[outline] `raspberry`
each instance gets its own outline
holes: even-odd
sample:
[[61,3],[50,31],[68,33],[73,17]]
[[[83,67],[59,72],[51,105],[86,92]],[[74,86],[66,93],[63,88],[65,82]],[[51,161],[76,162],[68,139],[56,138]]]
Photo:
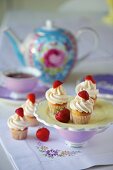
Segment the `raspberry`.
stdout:
[[56,120],[57,120],[63,123],[68,123],[70,119],[70,110],[66,108],[64,108],[64,109],[58,112],[58,114],[57,112],[55,116]]
[[92,75],[87,75],[85,78],[85,80],[89,80],[94,84],[96,84],[96,82],[93,77]]
[[36,136],[39,140],[44,141],[46,141],[44,142],[48,141],[50,133],[48,129],[43,127],[43,128],[38,129],[36,133]]
[[28,93],[27,99],[29,99],[34,105],[35,101],[35,97],[36,98],[34,93],[30,93],[29,95]]
[[83,90],[84,91],[80,91],[78,94],[80,97],[86,100],[89,100],[89,95],[87,91]]
[[16,114],[21,117],[24,117],[24,111],[22,107],[18,108],[15,110],[15,112]]
[[54,88],[56,88],[62,84],[63,84],[61,81],[57,80],[55,82],[54,80],[53,87]]

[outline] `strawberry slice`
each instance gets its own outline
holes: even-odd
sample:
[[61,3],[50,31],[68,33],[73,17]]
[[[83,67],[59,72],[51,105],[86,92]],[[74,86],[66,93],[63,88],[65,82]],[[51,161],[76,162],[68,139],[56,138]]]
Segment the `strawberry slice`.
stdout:
[[16,114],[21,117],[24,117],[24,111],[22,107],[18,108],[15,110],[15,112]]
[[89,100],[89,95],[87,91],[83,90],[84,91],[80,91],[78,94],[79,96],[85,100]]
[[36,133],[36,137],[40,140],[45,142],[48,141],[50,133],[50,131],[46,128],[43,127],[43,128],[38,129]]
[[64,83],[58,80],[57,80],[53,82],[53,88],[56,88],[62,84]]
[[57,120],[63,123],[68,123],[70,119],[70,110],[66,108],[64,108],[64,109],[58,112],[58,114],[57,112],[55,116],[56,120]]
[[35,101],[36,98],[34,93],[30,93],[29,95],[28,93],[27,99],[29,99],[34,105]]
[[93,77],[92,75],[87,75],[85,78],[85,80],[89,80],[90,81],[94,84],[96,84],[96,82]]

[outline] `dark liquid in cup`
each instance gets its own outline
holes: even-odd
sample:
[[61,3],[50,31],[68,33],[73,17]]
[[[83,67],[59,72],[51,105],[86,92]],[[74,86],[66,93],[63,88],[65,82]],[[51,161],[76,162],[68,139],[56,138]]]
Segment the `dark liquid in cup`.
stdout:
[[34,75],[26,73],[20,73],[22,72],[18,73],[9,73],[6,75],[7,77],[16,78],[29,78],[34,77]]

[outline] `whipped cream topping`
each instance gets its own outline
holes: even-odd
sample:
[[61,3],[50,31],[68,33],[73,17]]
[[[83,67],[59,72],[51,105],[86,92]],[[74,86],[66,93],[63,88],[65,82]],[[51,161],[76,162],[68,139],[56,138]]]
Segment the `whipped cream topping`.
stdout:
[[23,106],[24,111],[24,115],[31,116],[29,117],[34,117],[33,112],[34,114],[34,109],[35,105],[28,99]]
[[61,85],[56,88],[51,88],[48,90],[47,91],[45,95],[47,100],[52,103],[55,104],[63,104],[68,102],[68,95],[66,95],[66,91],[65,93],[63,86],[62,88],[62,85]]
[[22,130],[23,130],[29,126],[29,124],[25,121],[24,117],[21,117],[16,114],[15,114],[10,117],[9,118],[7,122],[9,128],[13,129]]
[[81,82],[81,83],[77,85],[75,90],[78,95],[78,91],[79,92],[83,90],[86,90],[91,98],[96,98],[98,93],[99,93],[99,90],[96,89],[96,84],[92,83],[92,81],[88,80],[83,81],[85,82]]
[[79,96],[78,95],[74,98],[76,99],[73,99],[70,103],[70,107],[72,110],[76,110],[80,112],[91,113],[92,113],[94,104],[94,102],[90,97],[89,100],[85,100]]

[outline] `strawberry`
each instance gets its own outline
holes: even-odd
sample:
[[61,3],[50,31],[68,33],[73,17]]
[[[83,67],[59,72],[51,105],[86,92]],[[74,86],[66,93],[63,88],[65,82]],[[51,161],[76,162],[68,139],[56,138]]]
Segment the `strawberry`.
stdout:
[[36,98],[34,93],[30,93],[29,95],[28,93],[27,99],[29,99],[34,105],[35,101],[35,97]]
[[56,88],[62,84],[63,84],[61,81],[57,80],[53,82],[53,88]]
[[78,94],[79,96],[85,100],[89,100],[89,95],[87,91],[83,90],[84,91],[80,91]]
[[24,111],[22,107],[18,108],[15,110],[15,112],[16,114],[21,117],[24,117]]
[[55,117],[56,119],[57,120],[63,123],[68,123],[70,119],[70,110],[66,108],[64,108],[64,109],[56,113]]
[[85,80],[89,80],[94,84],[96,84],[96,82],[93,77],[92,75],[87,75],[85,78]]
[[48,129],[43,127],[43,128],[38,129],[36,133],[36,136],[39,140],[44,141],[48,141],[50,133]]

